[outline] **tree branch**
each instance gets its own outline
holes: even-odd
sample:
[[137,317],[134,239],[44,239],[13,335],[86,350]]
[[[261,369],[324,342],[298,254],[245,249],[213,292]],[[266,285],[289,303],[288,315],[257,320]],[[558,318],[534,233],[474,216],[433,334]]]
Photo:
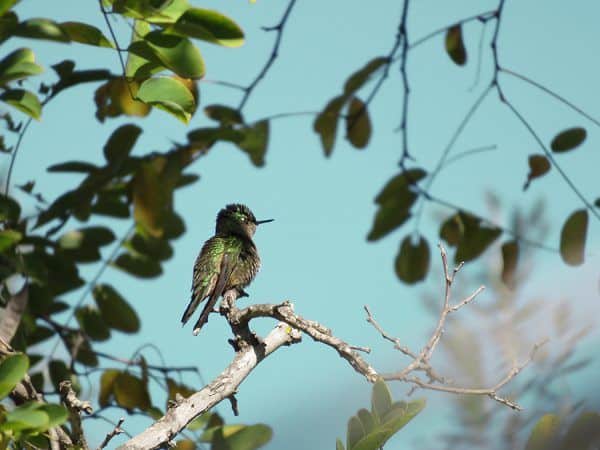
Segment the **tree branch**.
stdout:
[[0,318],[0,338],[6,342],[10,342],[14,336],[21,321],[21,318],[24,312],[28,302],[28,284],[26,282],[20,291],[12,295],[8,301],[4,309]]
[[130,450],[153,449],[166,444],[197,416],[205,412],[218,403],[234,394],[238,387],[259,362],[279,348],[284,345],[289,345],[300,341],[300,334],[295,330],[284,324],[280,324],[267,335],[262,342],[240,348],[232,362],[215,380],[198,392],[183,400],[168,410],[164,416],[148,428],[119,447],[118,450]]
[[62,400],[69,412],[69,420],[71,424],[72,435],[75,441],[74,444],[85,450],[89,449],[89,447],[82,427],[81,412],[85,412],[87,414],[91,414],[93,410],[89,401],[82,401],[78,399],[72,387],[71,381],[66,380],[59,383],[59,390]]

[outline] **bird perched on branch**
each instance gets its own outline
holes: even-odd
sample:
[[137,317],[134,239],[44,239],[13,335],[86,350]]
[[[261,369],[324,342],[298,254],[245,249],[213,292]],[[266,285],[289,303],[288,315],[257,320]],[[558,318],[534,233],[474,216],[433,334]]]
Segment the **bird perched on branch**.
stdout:
[[240,296],[245,294],[243,288],[250,284],[255,277],[260,267],[260,260],[257,249],[252,239],[258,225],[273,221],[273,219],[257,221],[253,213],[247,206],[239,204],[229,204],[217,214],[215,235],[205,242],[196,260],[194,267],[191,300],[182,317],[182,324],[186,323],[202,301],[209,298],[194,327],[193,334],[197,335],[203,325],[207,322],[208,318],[220,296],[225,292],[231,289],[237,289]]

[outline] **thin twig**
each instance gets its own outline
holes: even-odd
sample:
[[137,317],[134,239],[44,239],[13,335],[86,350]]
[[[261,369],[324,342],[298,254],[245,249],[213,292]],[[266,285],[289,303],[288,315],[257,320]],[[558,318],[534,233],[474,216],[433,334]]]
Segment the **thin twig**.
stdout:
[[124,418],[120,418],[118,422],[112,431],[108,433],[100,445],[97,449],[97,450],[101,450],[105,448],[112,439],[116,436],[123,433],[124,432],[121,428],[122,424],[123,424],[125,419]]
[[280,47],[284,29],[291,12],[297,0],[290,0],[286,9],[282,17],[277,25],[270,27],[263,27],[265,31],[276,31],[276,36],[270,56],[261,70],[252,82],[248,86],[244,88],[244,94],[238,107],[239,112],[243,109],[253,91],[260,82],[262,80],[273,64],[278,56],[278,52]]

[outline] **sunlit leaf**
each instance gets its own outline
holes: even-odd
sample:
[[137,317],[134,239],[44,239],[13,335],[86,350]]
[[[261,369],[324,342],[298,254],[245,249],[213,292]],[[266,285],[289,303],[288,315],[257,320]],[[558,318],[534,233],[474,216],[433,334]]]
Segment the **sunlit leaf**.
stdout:
[[132,80],[128,81],[121,78],[115,78],[100,86],[96,91],[94,98],[97,107],[96,114],[97,119],[102,122],[108,117],[116,117],[122,115],[141,117],[147,116],[150,112],[151,106],[136,99],[139,87],[138,81]]
[[196,103],[192,94],[189,90],[179,79],[168,77],[160,77],[156,78],[150,78],[142,83],[137,93],[137,98],[145,103],[166,111],[173,115],[183,122],[188,123],[196,108]]
[[413,284],[424,279],[429,271],[430,261],[430,249],[427,241],[423,236],[419,236],[418,242],[414,243],[411,235],[409,235],[402,241],[399,252],[395,261],[395,268],[398,278],[404,282],[409,284]]
[[347,138],[354,147],[360,149],[366,147],[370,139],[372,128],[366,105],[361,100],[354,96],[351,101],[349,106],[348,113],[346,117],[346,128]]
[[463,40],[462,29],[461,25],[454,25],[448,29],[446,34],[445,43],[446,50],[448,54],[454,63],[461,66],[465,64],[467,60],[467,55]]
[[0,96],[0,100],[10,105],[31,117],[38,120],[41,118],[42,106],[37,96],[32,92],[22,89],[11,89],[3,92]]
[[35,57],[33,51],[27,48],[21,48],[12,52],[0,61],[0,85],[3,85],[11,81],[20,79],[39,74],[43,72],[43,68],[35,63]]
[[64,22],[59,25],[62,30],[69,38],[72,41],[95,46],[103,47],[114,48],[114,44],[106,38],[98,28],[88,24],[80,22]]
[[27,403],[14,409],[6,414],[4,423],[0,427],[4,429],[8,429],[14,432],[25,430],[32,430],[43,431],[47,429],[50,423],[50,419],[47,413],[46,413],[37,409],[42,404]]
[[588,214],[587,210],[578,210],[570,215],[564,224],[561,231],[560,248],[561,257],[565,263],[575,266],[582,264],[584,260],[586,237],[587,239],[588,218]]
[[579,127],[575,127],[563,131],[554,137],[551,143],[551,147],[552,151],[559,153],[569,151],[574,149],[582,144],[586,138],[587,134],[586,129]]
[[113,394],[114,384],[116,379],[119,375],[120,371],[113,369],[108,369],[103,372],[100,381],[100,389],[98,395],[98,402],[101,407],[106,406],[109,402]]
[[535,425],[528,439],[525,450],[543,450],[551,448],[556,444],[560,429],[559,427],[560,421],[559,417],[553,414],[546,414],[540,418],[538,422]]
[[232,20],[226,16],[216,11],[198,8],[189,8],[182,14],[172,28],[175,32],[216,44],[232,47],[238,47],[244,43],[244,34],[241,28]]
[[62,28],[59,24],[49,19],[41,18],[33,18],[24,21],[19,24],[14,32],[18,36],[62,42],[70,42],[69,36]]
[[0,3],[0,16],[4,15],[5,13],[11,9],[14,5],[20,1],[21,0],[1,0]]
[[93,291],[93,295],[102,317],[108,327],[127,333],[134,333],[140,330],[140,322],[137,313],[117,291],[109,285],[105,284],[100,284],[95,287]]
[[12,390],[24,377],[29,367],[29,360],[27,356],[22,354],[7,355],[4,360],[0,364],[0,399],[5,398]]
[[13,246],[21,240],[23,236],[20,232],[14,230],[6,229],[0,231],[0,254]]
[[549,160],[543,155],[537,154],[533,154],[535,155],[530,155],[528,160],[529,166],[529,172],[527,176],[527,179],[524,185],[523,190],[527,189],[533,179],[540,177],[544,175],[550,170],[551,166]]
[[55,404],[42,404],[39,408],[39,410],[44,412],[48,415],[49,421],[47,428],[55,427],[61,425],[67,421],[68,415],[68,411],[64,406]]

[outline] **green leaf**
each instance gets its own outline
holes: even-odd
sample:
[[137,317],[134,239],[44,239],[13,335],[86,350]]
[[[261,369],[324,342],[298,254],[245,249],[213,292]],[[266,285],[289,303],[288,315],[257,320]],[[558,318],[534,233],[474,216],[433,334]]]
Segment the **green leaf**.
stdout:
[[[419,168],[405,170],[388,181],[388,182],[375,199],[375,202],[381,205],[385,204],[399,197],[407,197],[408,186],[415,184],[426,176],[427,172]],[[400,203],[405,203],[405,201],[401,201]]]
[[537,154],[533,154],[535,155],[530,155],[528,160],[529,166],[529,172],[527,176],[527,179],[523,187],[523,190],[527,190],[530,184],[533,179],[540,177],[546,174],[550,169],[551,165],[548,159],[543,155]]
[[115,241],[115,236],[110,228],[102,226],[90,226],[67,232],[59,238],[58,242],[61,247],[65,249],[73,249],[85,246],[90,246],[99,247],[108,245]]
[[131,124],[126,124],[116,129],[110,136],[103,149],[105,157],[110,166],[120,166],[127,158],[131,152],[136,142],[142,131],[141,127]]
[[344,88],[344,95],[348,97],[360,89],[379,68],[388,63],[389,58],[385,57],[376,57],[370,61],[363,67],[350,76],[345,83]]
[[583,143],[586,138],[587,134],[586,129],[579,127],[575,127],[563,131],[554,137],[551,143],[551,148],[553,152],[560,153],[569,151],[574,149]]
[[185,440],[180,440],[176,442],[175,447],[172,448],[175,450],[194,450],[198,449],[194,441],[187,439],[183,439]]
[[12,52],[0,61],[0,85],[4,85],[11,81],[25,78],[30,76],[37,75],[43,72],[43,68],[35,63],[35,57],[33,51],[27,48],[21,48]]
[[338,437],[336,440],[336,450],[345,450],[344,446],[342,442]]
[[158,31],[151,31],[145,35],[143,39],[131,43],[128,50],[132,53],[149,61],[150,63],[159,64],[172,71],[184,78],[190,78],[194,79],[201,78],[205,72],[204,62],[199,51],[189,39],[183,37],[156,30]]
[[226,16],[216,11],[198,8],[189,8],[179,18],[172,28],[175,32],[183,34],[190,37],[229,47],[240,47],[244,42],[244,34],[242,29],[232,20]]
[[190,91],[179,79],[167,77],[160,77],[156,78],[151,78],[143,82],[139,88],[137,95],[137,99],[151,105],[168,112],[183,122],[187,124],[196,110],[196,102],[193,95]]
[[7,39],[13,35],[18,26],[18,17],[13,11],[9,11],[0,17],[0,43],[4,42]]
[[152,259],[156,259],[160,261],[166,260],[172,257],[173,253],[173,250],[169,243],[166,239],[158,238],[151,236],[144,236],[140,234],[134,234],[128,243],[128,246],[136,252]]
[[189,6],[187,0],[115,0],[110,3],[112,3],[113,11],[129,17],[140,19],[144,19],[149,22],[159,24],[169,24],[174,22]]
[[98,402],[101,407],[108,405],[111,397],[113,396],[114,384],[116,379],[121,372],[115,369],[108,369],[103,372],[100,381],[100,388],[98,396]]
[[573,212],[568,218],[564,224],[561,231],[560,248],[561,257],[566,264],[574,266],[581,265],[584,261],[585,243],[586,243],[588,223],[588,211],[583,209]]
[[19,203],[12,198],[6,195],[0,193],[0,221],[6,221],[17,222],[20,216],[21,210]]
[[262,120],[252,125],[239,130],[243,136],[241,140],[237,143],[238,147],[248,154],[253,164],[258,167],[262,167],[265,163],[264,159],[268,145],[270,127],[269,126],[269,120]]
[[552,448],[557,441],[558,437],[560,421],[559,416],[552,414],[546,414],[540,418],[538,422],[535,425],[528,439],[525,450],[543,450]]
[[470,214],[460,211],[456,219],[458,227],[461,231],[460,241],[458,243],[455,259],[456,262],[467,262],[477,258],[502,234],[502,230],[495,227],[485,226],[480,219]]
[[82,161],[70,161],[61,163],[50,166],[47,169],[48,172],[63,172],[86,173],[91,173],[99,169],[98,167],[90,163]]
[[50,423],[50,419],[47,413],[36,409],[40,406],[40,404],[32,403],[27,403],[18,407],[6,414],[4,423],[0,427],[2,429],[7,430],[11,430],[14,432],[25,430],[30,430],[43,431],[47,429]]
[[104,341],[110,338],[110,331],[102,317],[100,311],[92,306],[86,305],[87,306],[80,307],[75,310],[75,316],[83,332],[91,339],[95,341]]
[[114,43],[108,40],[99,29],[89,24],[78,22],[63,22],[59,26],[64,31],[71,41],[95,46],[111,48],[115,48]]
[[366,409],[362,408],[357,412],[357,416],[361,422],[365,431],[367,434],[371,432],[378,425],[379,419]]
[[93,291],[93,295],[102,317],[104,321],[110,328],[121,331],[125,333],[134,333],[139,331],[140,323],[137,313],[126,301],[112,286],[105,284],[100,284],[95,287]]
[[[391,205],[384,205],[380,207],[376,214],[373,225],[367,236],[367,241],[374,241],[383,237],[399,227],[411,217],[411,214],[408,209],[394,207],[397,206],[393,204]],[[408,201],[411,206],[416,198],[416,194],[412,194]]]
[[518,242],[513,240],[505,243],[502,247],[502,251],[503,265],[501,277],[503,282],[510,288],[514,288],[516,280],[516,272],[519,255],[519,247]]
[[264,424],[257,424],[248,426],[242,425],[229,425],[220,427],[212,432],[212,444],[211,448],[214,450],[255,450],[267,444],[272,439],[272,429],[268,426]]
[[7,12],[17,3],[21,0],[0,0],[0,16],[4,15]]
[[17,36],[63,42],[70,42],[69,36],[62,28],[59,24],[49,19],[41,18],[32,18],[34,19],[29,19],[22,22],[16,28],[15,33]]
[[10,248],[21,240],[23,236],[20,232],[13,230],[8,229],[0,231],[0,254]]
[[43,404],[39,407],[39,411],[43,411],[47,414],[49,418],[49,422],[47,426],[48,429],[61,425],[67,421],[68,415],[68,411],[64,406],[55,404]]
[[380,377],[373,386],[372,393],[371,403],[372,413],[381,420],[382,417],[388,412],[391,407],[392,403],[392,399],[390,391],[386,383]]
[[348,450],[353,450],[356,444],[364,437],[365,433],[363,426],[361,422],[358,417],[353,416],[348,420],[347,435],[347,442],[346,446]]
[[317,116],[313,125],[314,131],[319,134],[324,151],[325,156],[327,157],[331,155],[335,142],[339,116],[342,108],[347,100],[345,96],[338,96],[329,101],[329,102],[321,113]]
[[116,403],[120,406],[126,409],[133,409],[138,408],[143,411],[149,409],[151,405],[150,397],[145,383],[137,377],[125,372],[120,372],[114,381],[113,390]]
[[467,59],[467,55],[463,40],[462,31],[461,25],[454,25],[448,29],[446,34],[445,43],[446,50],[448,54],[454,63],[460,66],[465,65]]
[[206,116],[218,122],[222,125],[225,126],[243,123],[243,118],[239,110],[223,105],[215,104],[204,107],[204,111]]
[[424,280],[429,270],[430,262],[430,249],[427,241],[423,236],[419,236],[419,239],[415,246],[410,235],[403,240],[398,254],[395,261],[395,267],[396,273],[399,279],[406,283],[411,284]]
[[134,276],[141,278],[153,278],[158,276],[162,273],[162,269],[159,263],[146,257],[124,253],[117,258],[112,265]]
[[17,354],[13,355],[8,355],[0,364],[0,399],[4,399],[24,377],[29,367],[29,361],[27,356],[22,354]]
[[[129,51],[127,58],[125,74],[127,79],[132,80],[142,81],[151,76],[151,75],[164,69],[151,52],[148,57],[139,56]],[[140,20],[135,20],[132,32],[131,42],[130,46],[135,44],[141,47],[148,46],[144,42],[144,38],[151,30],[150,25],[148,22]]]
[[349,106],[348,113],[346,117],[346,129],[347,137],[351,144],[356,148],[361,149],[366,147],[370,139],[372,128],[366,105],[361,100],[354,96],[351,101]]
[[587,450],[593,448],[592,443],[597,443],[600,438],[600,414],[593,412],[582,412],[576,419],[569,428],[558,450]]
[[11,89],[3,92],[0,96],[0,100],[12,106],[20,111],[37,120],[41,119],[42,106],[37,96],[31,92],[23,89]]
[[122,78],[115,78],[108,81],[97,89],[95,93],[94,99],[96,106],[96,117],[101,123],[108,117],[116,117],[122,115],[141,117],[147,116],[151,110],[151,106],[135,99],[139,88],[139,83],[134,80],[125,80]]

